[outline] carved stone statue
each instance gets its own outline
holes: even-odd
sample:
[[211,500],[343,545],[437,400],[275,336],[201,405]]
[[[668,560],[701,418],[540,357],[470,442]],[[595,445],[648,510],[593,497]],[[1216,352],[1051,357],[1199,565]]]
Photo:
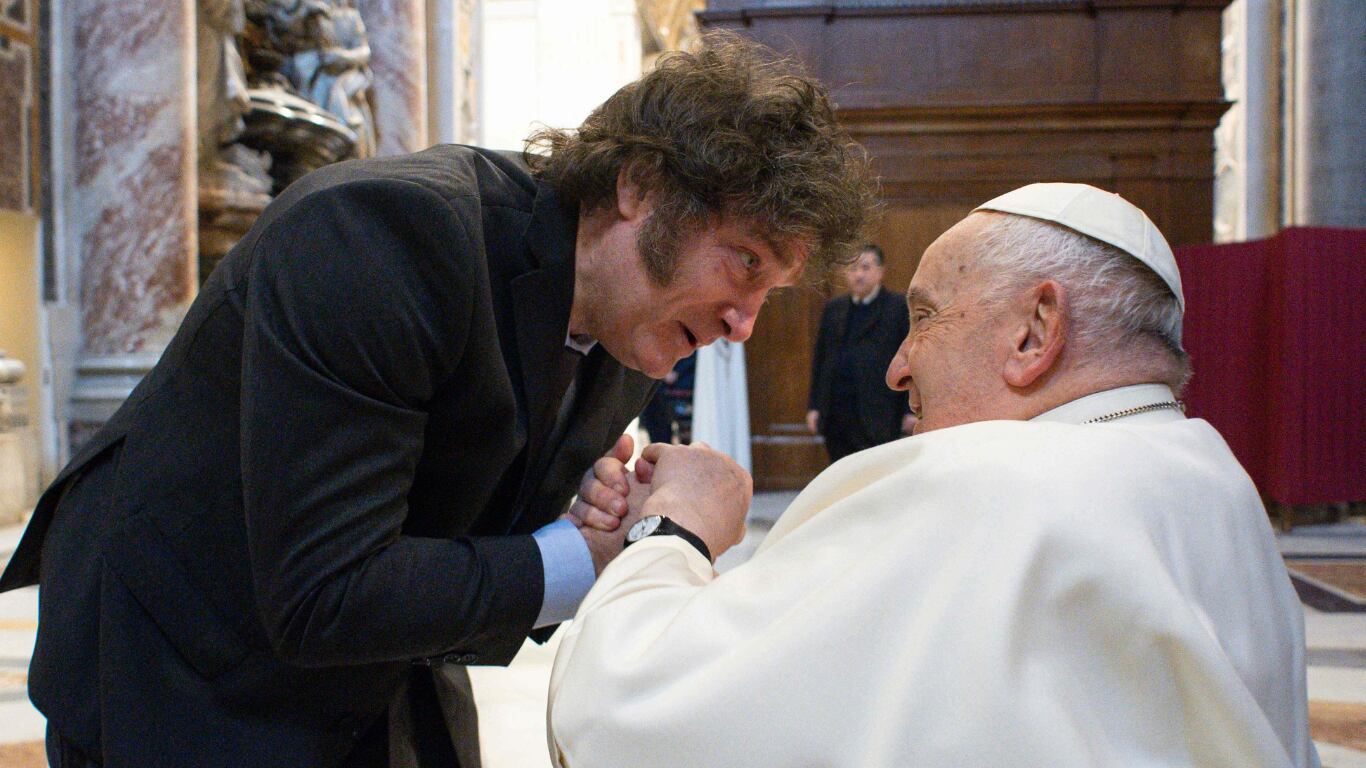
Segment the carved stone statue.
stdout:
[[268,202],[272,191],[278,191],[311,170],[342,159],[371,156],[375,149],[375,122],[370,100],[372,76],[369,66],[371,54],[362,17],[353,0],[198,0],[200,197],[200,270],[202,279],[241,236]]
[[197,98],[199,166],[200,272],[202,280],[248,228],[270,199],[271,180],[267,172],[270,157],[234,143],[243,134],[243,117],[251,107],[243,67],[236,40],[243,31],[245,23],[243,0],[199,0],[197,18],[198,43]]
[[327,110],[356,132],[358,140],[355,156],[362,157],[372,156],[375,148],[374,117],[369,101],[369,91],[374,79],[369,67],[371,55],[362,18],[352,0],[304,0],[299,4],[304,7],[303,26],[308,47],[297,51],[288,61],[284,71],[300,94]]
[[373,79],[369,66],[371,54],[362,17],[352,0],[255,0],[249,8],[249,15],[260,18],[268,39],[266,47],[271,49],[276,83],[281,79],[288,83],[288,90],[323,108],[355,133],[358,141],[352,156],[364,158],[373,154],[375,146],[374,117],[369,94]]
[[305,173],[332,162],[374,153],[374,119],[369,100],[370,74],[368,66],[370,52],[359,13],[349,0],[244,0],[246,28],[242,37],[250,106],[240,144],[269,152],[274,161],[270,170],[278,191]]

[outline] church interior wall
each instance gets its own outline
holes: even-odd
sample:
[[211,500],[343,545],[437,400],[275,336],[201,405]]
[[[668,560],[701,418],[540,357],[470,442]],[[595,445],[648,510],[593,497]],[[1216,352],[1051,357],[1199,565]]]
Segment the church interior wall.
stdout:
[[0,523],[15,521],[35,501],[39,478],[39,435],[42,399],[39,395],[41,376],[41,354],[38,249],[39,220],[34,216],[17,212],[0,210],[0,348],[6,360],[21,362],[25,370],[22,378],[12,386],[3,385],[4,377],[0,374]]
[[[94,428],[155,359],[192,291],[185,278],[194,265],[193,213],[181,203],[194,200],[193,92],[182,70],[193,65],[192,3],[172,4],[172,21],[154,24],[156,48],[125,46],[130,36],[117,34],[127,16],[86,0],[60,0],[45,5],[53,23],[44,53],[51,65],[51,219],[42,226],[54,258],[33,257],[38,279],[52,287],[34,312],[44,337],[29,373],[43,369],[39,422],[59,425],[40,441],[46,467],[70,453],[67,443]],[[1207,81],[1219,85],[1217,49],[1186,72],[1160,67],[1124,86],[1107,69],[1095,83],[1050,82],[1103,94],[1138,88],[1119,102],[1154,98],[1144,88],[1172,87],[1179,102],[1209,102],[1209,109],[1159,116],[1176,126],[1152,146],[1122,144],[1125,113],[1099,110],[1079,116],[1095,124],[1096,167],[1116,167],[1115,177],[1171,175],[1170,168],[1200,168],[1170,180],[1171,197],[1141,201],[1178,221],[1205,219],[1197,239],[1237,240],[1264,237],[1296,223],[1366,226],[1363,204],[1362,89],[1349,87],[1362,66],[1358,33],[1366,5],[1355,0],[1233,0],[1223,18],[1222,91],[1185,93]],[[379,155],[413,151],[437,142],[464,142],[517,151],[535,125],[574,126],[619,86],[638,76],[665,24],[650,17],[678,4],[605,0],[355,0],[371,36]],[[947,116],[927,107],[908,118],[878,107],[888,98],[910,91],[915,70],[901,64],[907,45],[888,20],[840,11],[832,24],[815,18],[809,34],[771,8],[747,30],[783,27],[786,39],[801,41],[820,69],[841,61],[888,80],[890,91],[858,90],[846,74],[835,79],[858,138],[875,150],[895,138],[885,189],[892,198],[915,206],[892,206],[881,232],[906,259],[889,273],[891,287],[902,288],[921,246],[990,190],[968,188],[943,148],[969,140],[976,124],[1002,119],[999,105]],[[163,224],[176,234],[162,256],[115,248],[116,240],[143,242],[156,230],[120,204],[148,185],[148,168],[134,161],[160,147],[177,159],[161,179],[178,211]],[[103,104],[139,104],[154,95],[169,105],[158,113],[160,139],[120,148],[120,124],[92,112]],[[923,86],[971,101],[981,90],[1020,80],[995,73],[986,82],[966,67],[924,79]],[[1001,154],[1015,144],[1032,145],[1006,159],[1022,164],[1056,137],[1056,131],[1025,135],[1013,124],[989,142]],[[833,32],[856,25],[884,30],[877,46],[841,46]],[[1146,23],[1189,24],[1195,11],[1133,11]],[[125,209],[130,236],[100,241],[96,228]],[[1233,105],[1217,140],[1207,125],[1221,96]],[[1204,207],[1194,216],[1171,200],[1214,197],[1213,222]],[[1194,161],[1213,143],[1228,162],[1213,169]],[[803,323],[798,322],[785,360],[801,360]],[[970,39],[987,45],[1000,21],[975,27]],[[98,52],[82,48],[92,29],[110,44]],[[711,13],[754,4],[711,2]],[[962,199],[944,196],[946,182],[964,188]],[[1055,106],[1040,120],[1057,122],[1067,109]],[[946,24],[950,14],[925,18],[924,24]],[[1180,241],[1197,238],[1181,222]],[[1156,170],[1137,167],[1146,156]]]
[[1354,0],[1233,0],[1223,14],[1223,83],[1229,107],[1216,132],[1215,215],[1214,241],[1222,243],[1262,239],[1293,226],[1366,227],[1366,155],[1359,150],[1366,134],[1366,62],[1366,4]]
[[481,71],[482,144],[491,148],[521,150],[525,139],[538,123],[554,127],[574,127],[581,123],[591,109],[641,73],[642,41],[635,4],[627,0],[586,0],[570,3],[541,0],[486,0],[483,4],[483,29]]

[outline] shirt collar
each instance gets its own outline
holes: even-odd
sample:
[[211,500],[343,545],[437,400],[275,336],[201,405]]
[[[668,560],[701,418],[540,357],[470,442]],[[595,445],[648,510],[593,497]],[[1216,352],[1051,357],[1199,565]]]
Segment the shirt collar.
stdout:
[[[1088,420],[1134,408],[1175,401],[1176,397],[1169,386],[1155,382],[1121,387],[1098,392],[1070,401],[1034,417],[1029,421],[1045,421],[1080,424]],[[1167,421],[1184,418],[1182,413],[1174,409],[1165,409],[1120,417],[1124,420]]]
[[865,298],[861,300],[855,297],[851,293],[851,299],[854,305],[867,305],[872,303],[876,299],[879,294],[882,286],[879,284],[873,288],[873,289]]

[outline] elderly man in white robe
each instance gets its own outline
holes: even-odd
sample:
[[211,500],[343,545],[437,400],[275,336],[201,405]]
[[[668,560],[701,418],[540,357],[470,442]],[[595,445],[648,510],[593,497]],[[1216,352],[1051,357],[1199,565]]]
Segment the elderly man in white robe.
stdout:
[[1216,431],[1203,420],[1186,418],[1177,395],[1189,372],[1181,345],[1182,291],[1172,251],[1144,213],[1121,198],[1084,185],[1038,183],[989,201],[928,248],[907,292],[911,331],[887,370],[888,385],[907,392],[919,420],[916,435],[847,457],[817,477],[787,510],[751,561],[718,577],[711,559],[742,536],[750,479],[732,462],[704,448],[652,446],[641,467],[625,550],[601,575],[563,638],[551,679],[548,718],[551,752],[561,766],[603,768],[1062,766],[1317,766],[1318,759],[1308,734],[1303,619],[1256,489]]

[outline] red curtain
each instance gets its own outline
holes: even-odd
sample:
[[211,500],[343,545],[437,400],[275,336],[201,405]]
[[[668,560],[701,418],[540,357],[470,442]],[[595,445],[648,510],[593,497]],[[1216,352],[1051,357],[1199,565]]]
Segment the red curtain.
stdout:
[[1175,249],[1187,302],[1183,340],[1195,372],[1185,394],[1188,415],[1206,419],[1218,429],[1263,493],[1281,503],[1300,504],[1366,500],[1366,229],[1293,228],[1267,240],[1224,245],[1188,246]]

